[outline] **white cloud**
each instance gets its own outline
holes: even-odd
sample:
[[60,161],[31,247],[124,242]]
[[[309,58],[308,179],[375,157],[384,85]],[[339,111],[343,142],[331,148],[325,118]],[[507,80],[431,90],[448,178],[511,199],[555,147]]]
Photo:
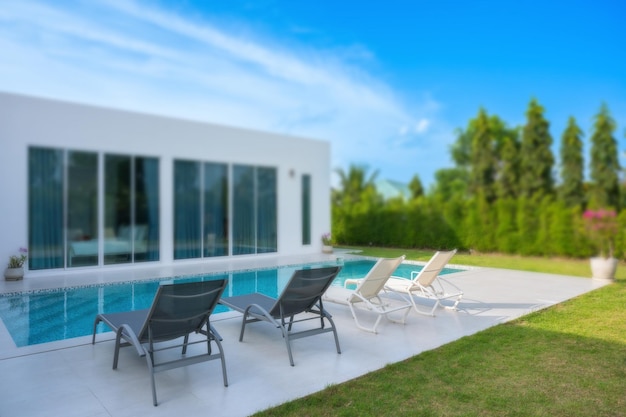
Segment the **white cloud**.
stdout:
[[416,125],[415,127],[415,131],[417,134],[421,134],[425,133],[430,125],[430,121],[427,119],[420,119]]
[[[407,181],[417,170],[411,159],[421,159],[435,148],[445,146],[437,141],[415,141],[431,131],[439,105],[429,97],[411,105],[419,111],[411,112],[396,92],[389,85],[347,62],[354,60],[354,51],[341,56],[341,47],[330,50],[317,50],[304,46],[287,48],[278,40],[259,34],[254,36],[232,33],[211,23],[174,14],[166,10],[132,1],[118,0],[83,3],[67,7],[34,0],[8,0],[0,12],[0,89],[186,118],[325,139],[332,142],[334,165],[344,167],[351,163],[366,163],[374,169],[380,169],[382,177],[390,176]],[[360,47],[363,55],[371,59],[368,52]]]

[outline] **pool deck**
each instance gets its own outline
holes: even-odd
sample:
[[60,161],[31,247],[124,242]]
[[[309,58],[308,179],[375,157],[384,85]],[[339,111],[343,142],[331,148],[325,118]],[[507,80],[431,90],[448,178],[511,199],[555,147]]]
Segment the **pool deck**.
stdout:
[[[337,355],[331,333],[297,340],[292,343],[295,366],[290,367],[285,346],[279,331],[266,323],[256,323],[247,327],[244,342],[238,342],[241,319],[237,313],[223,313],[214,316],[212,322],[223,338],[229,386],[223,386],[219,360],[158,373],[156,379],[159,407],[152,406],[149,374],[144,358],[139,358],[133,348],[121,350],[118,370],[112,370],[113,342],[111,333],[99,334],[95,346],[85,337],[17,349],[0,321],[0,416],[124,417],[129,416],[247,416],[256,412],[323,389],[331,384],[338,384],[466,336],[601,287],[607,283],[585,278],[487,268],[475,268],[446,277],[466,292],[458,311],[439,309],[435,318],[410,312],[405,325],[382,321],[377,335],[356,329],[348,307],[329,303],[324,305],[332,315],[338,329],[342,353]],[[166,268],[137,269],[130,273],[112,270],[50,277],[27,276],[22,282],[0,282],[0,293],[67,286],[116,280],[145,279],[156,275],[167,276],[296,264],[351,256],[334,254],[289,258],[270,257],[244,261],[209,262]]]

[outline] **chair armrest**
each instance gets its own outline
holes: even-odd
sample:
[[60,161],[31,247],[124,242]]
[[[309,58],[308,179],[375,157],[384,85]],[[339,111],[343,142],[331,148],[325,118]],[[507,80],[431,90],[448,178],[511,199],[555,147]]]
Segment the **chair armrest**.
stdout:
[[354,285],[358,286],[363,279],[364,278],[349,278],[344,281],[344,288],[347,288],[348,285]]

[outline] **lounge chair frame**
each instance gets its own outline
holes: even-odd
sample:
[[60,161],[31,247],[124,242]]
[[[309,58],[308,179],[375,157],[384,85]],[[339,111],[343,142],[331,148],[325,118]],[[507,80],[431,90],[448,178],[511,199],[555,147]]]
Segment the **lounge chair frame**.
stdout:
[[[392,292],[399,294],[412,304],[417,313],[425,315],[434,316],[437,307],[443,307],[447,309],[456,310],[463,296],[463,291],[448,280],[442,278],[440,274],[443,269],[456,252],[456,249],[451,251],[439,251],[435,253],[424,267],[419,271],[411,272],[411,279],[396,277],[391,277],[387,282],[385,286],[385,291]],[[416,302],[416,298],[421,298],[434,300],[434,305],[430,311],[425,311],[418,307]],[[453,306],[445,306],[442,302],[442,300],[454,299]]]
[[[280,329],[285,342],[291,366],[295,366],[290,341],[327,332],[333,332],[337,353],[341,353],[337,331],[331,315],[323,308],[322,296],[339,272],[342,267],[325,267],[299,270],[295,271],[279,297],[275,299],[266,295],[258,293],[222,298],[219,303],[243,314],[239,342],[243,341],[246,324],[265,320]],[[295,324],[314,320],[320,320],[320,327],[297,331],[292,330]],[[296,319],[295,316],[304,313],[309,315]],[[326,327],[326,320],[330,326]]]
[[[394,305],[390,304],[388,299],[383,300],[379,295],[383,290],[386,283],[392,274],[405,258],[404,254],[403,256],[396,258],[382,258],[377,261],[364,278],[352,279],[346,279],[344,282],[344,288],[338,287],[330,287],[323,297],[325,301],[348,305],[357,327],[362,330],[374,333],[377,333],[377,328],[383,317],[392,322],[404,324],[412,304],[408,302]],[[366,326],[359,318],[358,310],[367,310],[377,314],[377,318],[372,326]],[[394,318],[389,314],[404,310],[404,312],[400,319]],[[352,285],[356,285],[356,289],[352,290],[346,287]]]
[[[220,335],[210,323],[210,316],[226,286],[227,279],[162,285],[158,289],[153,301],[152,306],[148,309],[118,313],[98,314],[94,322],[92,344],[95,344],[96,330],[99,323],[103,322],[116,333],[113,368],[117,370],[120,347],[134,346],[139,356],[146,358],[151,377],[151,386],[154,406],[158,406],[154,373],[212,360],[220,359],[222,370],[224,386],[228,386],[225,358]],[[159,362],[155,359],[156,353],[181,348],[181,359]],[[207,352],[185,357],[189,345],[206,344]],[[204,334],[207,338],[190,342],[188,337],[192,333]],[[161,342],[173,341],[182,338],[182,343],[162,345]],[[212,353],[211,342],[215,342],[219,353]]]

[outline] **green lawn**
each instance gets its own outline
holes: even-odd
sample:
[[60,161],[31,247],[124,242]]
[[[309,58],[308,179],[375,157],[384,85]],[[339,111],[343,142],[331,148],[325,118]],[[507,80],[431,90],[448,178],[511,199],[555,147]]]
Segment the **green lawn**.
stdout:
[[[256,414],[264,416],[626,416],[626,265],[620,264],[615,283],[553,307],[489,329],[342,384],[331,386],[320,392]],[[561,259],[533,258],[486,254],[460,254],[454,256],[452,263],[545,272],[589,277],[589,261]],[[396,249],[360,248],[365,255],[390,257],[406,254],[408,259],[427,260],[434,252]]]
[[[454,257],[451,262],[455,264],[474,266],[481,266],[529,271],[534,272],[542,272],[575,276],[587,277],[591,276],[589,264],[589,260],[556,258],[534,257],[524,257],[513,255],[491,254],[472,254],[459,252]],[[358,253],[368,256],[387,257],[399,256],[405,254],[408,259],[415,260],[426,261],[433,255],[434,251],[430,251],[411,249],[383,248],[358,247],[354,249],[362,251]],[[617,279],[626,279],[626,264],[621,263],[616,275]]]

